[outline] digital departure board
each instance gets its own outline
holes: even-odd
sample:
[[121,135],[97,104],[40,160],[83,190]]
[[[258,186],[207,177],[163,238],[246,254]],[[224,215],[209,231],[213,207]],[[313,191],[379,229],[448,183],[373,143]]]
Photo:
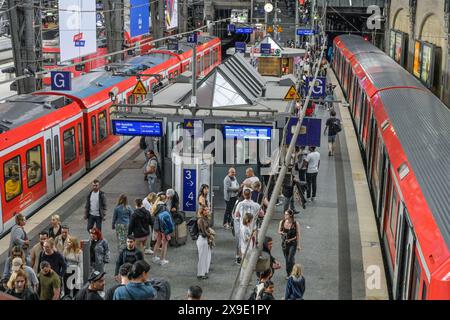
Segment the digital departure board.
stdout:
[[138,136],[146,136],[163,137],[162,122],[156,121],[148,121],[126,120],[113,120],[113,131],[115,135]]

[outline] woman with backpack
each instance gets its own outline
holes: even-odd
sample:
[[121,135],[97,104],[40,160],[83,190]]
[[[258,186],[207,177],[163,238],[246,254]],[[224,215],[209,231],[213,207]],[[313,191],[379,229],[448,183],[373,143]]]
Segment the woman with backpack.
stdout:
[[151,215],[149,211],[144,208],[142,199],[136,199],[135,202],[136,208],[130,218],[130,222],[128,226],[128,235],[134,234],[137,247],[142,252],[144,252],[145,246],[147,239],[150,234],[150,227],[153,223]]
[[208,218],[209,214],[209,208],[205,206],[202,206],[199,211],[199,217],[197,221],[198,229],[199,234],[196,242],[198,250],[198,254],[197,277],[199,279],[207,279],[209,271],[211,260],[211,243],[214,239],[213,235],[209,226],[209,222]]
[[284,215],[284,219],[280,222],[278,232],[282,238],[282,247],[286,262],[286,270],[287,274],[286,279],[288,279],[292,271],[292,269],[295,263],[295,253],[301,249],[300,242],[300,225],[294,218],[294,212],[291,210],[287,210]]
[[118,242],[118,250],[119,252],[126,247],[126,240],[130,218],[133,212],[132,208],[128,204],[126,195],[121,194],[118,201],[117,205],[114,210],[112,222],[112,230],[115,230]]
[[90,230],[90,236],[91,238],[89,243],[90,253],[90,274],[94,271],[104,272],[104,267],[105,263],[109,263],[110,259],[110,253],[109,246],[107,240],[103,238],[102,232],[96,226]]
[[[153,247],[154,256],[152,260],[154,263],[158,263],[162,265],[165,265],[170,262],[166,259],[168,243],[171,239],[171,235],[170,235],[173,231],[173,219],[172,222],[172,232],[169,232],[170,230],[167,230],[167,226],[170,229],[170,223],[171,217],[165,202],[166,198],[164,191],[157,194],[157,198],[152,209],[152,215],[154,219],[153,229],[156,234],[156,242],[154,248]],[[160,246],[161,248],[161,257],[157,256]]]

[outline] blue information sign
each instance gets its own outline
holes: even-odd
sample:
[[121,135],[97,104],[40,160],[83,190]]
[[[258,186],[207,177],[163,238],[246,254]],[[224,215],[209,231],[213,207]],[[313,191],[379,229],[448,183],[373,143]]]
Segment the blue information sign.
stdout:
[[260,48],[260,50],[261,54],[268,55],[272,54],[271,53],[271,44],[269,43],[261,43]]
[[56,91],[70,91],[71,89],[71,72],[67,71],[51,71],[51,90]]
[[313,86],[312,94],[311,96],[313,99],[324,98],[326,97],[326,77],[319,77],[317,78],[315,83],[314,84],[312,83],[314,78],[313,77],[309,77],[306,82],[306,92],[309,92],[309,89],[312,84]]
[[245,27],[241,28],[236,28],[235,31],[236,34],[252,34],[253,32],[253,28],[251,27]]
[[224,125],[224,131],[225,139],[243,139],[264,140],[271,140],[271,127],[254,126],[234,125]]
[[233,24],[228,24],[227,27],[227,31],[230,32],[234,32],[235,30],[235,25]]
[[146,136],[161,137],[163,136],[162,123],[157,121],[147,121],[125,120],[112,120],[113,130],[114,135],[139,136]]
[[145,34],[148,34],[150,30],[149,17],[150,17],[149,2],[148,0],[130,0],[130,33],[131,37],[134,37]]
[[193,43],[197,44],[197,34],[198,33],[194,32],[190,34],[189,34],[187,38],[187,42],[189,43]]
[[192,212],[196,211],[196,169],[183,169],[183,211]]
[[316,34],[316,31],[312,29],[298,29],[297,30],[296,29],[297,35],[310,36]]
[[[295,146],[313,146],[320,147],[321,143],[321,126],[322,120],[317,118],[304,118],[302,123],[302,127]],[[286,144],[290,144],[294,133],[293,131],[298,123],[298,118],[292,118],[289,122],[286,137]]]
[[235,44],[235,48],[236,52],[243,53],[247,52],[246,51],[246,43],[244,42],[236,42]]

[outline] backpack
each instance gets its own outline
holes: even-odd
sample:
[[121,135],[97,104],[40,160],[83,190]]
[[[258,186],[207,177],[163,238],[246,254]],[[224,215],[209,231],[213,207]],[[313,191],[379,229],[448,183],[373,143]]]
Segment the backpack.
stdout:
[[170,284],[168,281],[162,278],[153,278],[149,280],[151,284],[156,291],[156,295],[154,299],[155,300],[170,300],[171,291]]
[[140,148],[140,149],[145,150],[147,147],[147,145],[145,141],[145,136],[141,136],[139,144]]
[[199,235],[199,231],[196,217],[192,217],[187,223],[188,230],[192,240],[197,240]]
[[334,132],[338,133],[342,131],[342,129],[341,124],[339,119],[335,119],[332,123],[331,126],[331,128]]
[[162,230],[164,234],[168,235],[173,233],[174,231],[174,223],[171,214],[167,211],[163,211],[157,215],[160,223],[161,229]]

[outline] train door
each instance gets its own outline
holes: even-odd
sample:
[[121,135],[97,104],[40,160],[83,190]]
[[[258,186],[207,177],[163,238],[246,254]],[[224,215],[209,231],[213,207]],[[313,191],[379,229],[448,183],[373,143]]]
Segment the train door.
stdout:
[[2,202],[2,198],[0,195],[0,234],[4,233],[3,232],[3,212],[2,207],[3,209]]
[[62,188],[62,178],[61,161],[60,138],[59,131],[59,126],[53,127],[44,133],[45,147],[45,160],[47,167],[48,182],[47,185],[47,194],[51,196],[59,192]]
[[397,262],[397,267],[394,274],[393,289],[393,293],[394,299],[406,299],[409,297],[409,293],[411,280],[411,275],[414,251],[414,237],[412,227],[407,210],[406,210],[402,201],[398,222],[397,235],[398,233],[397,246],[397,254],[396,258]]

